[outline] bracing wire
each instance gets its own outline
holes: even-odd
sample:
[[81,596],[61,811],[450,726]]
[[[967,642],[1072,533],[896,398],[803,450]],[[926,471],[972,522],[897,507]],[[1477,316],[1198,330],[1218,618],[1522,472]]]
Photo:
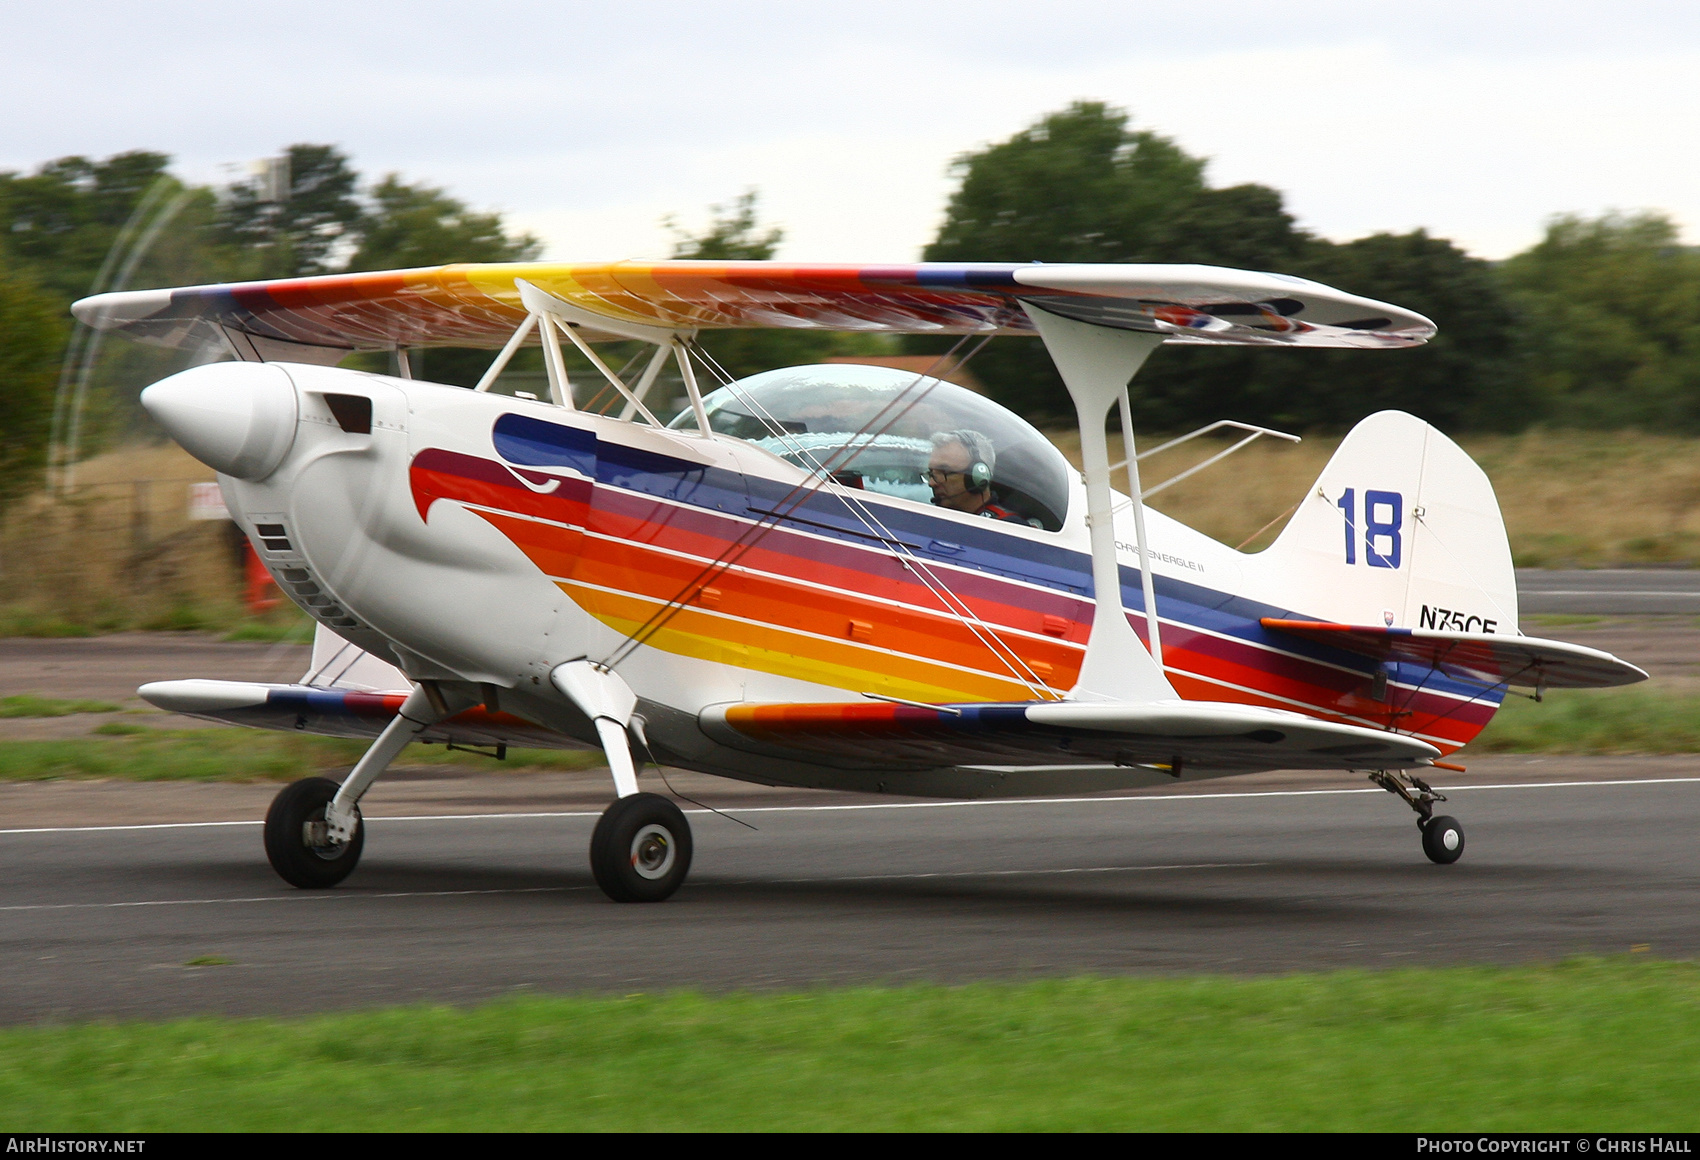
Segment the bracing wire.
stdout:
[[658,761],[648,740],[646,731],[641,729],[636,732],[643,749],[646,764],[654,767],[656,772],[670,793],[674,796],[753,831],[759,831],[759,827],[687,795],[675,788],[668,777],[664,766]]
[[[805,479],[796,484],[763,517],[752,524],[671,598],[660,607],[621,644],[605,663],[610,668],[619,664],[670,620],[711,581],[721,575],[782,520],[815,493],[830,477],[830,467],[811,456],[817,467]],[[916,378],[917,384],[964,345],[971,336],[965,336]],[[704,362],[724,385],[731,386],[732,380],[722,367],[698,347]],[[764,412],[756,417],[781,438],[784,430],[758,403],[755,408]],[[864,428],[879,420],[892,405],[888,403]],[[852,436],[852,443],[859,436],[859,432]]]
[[[930,564],[913,553],[874,513],[858,495],[841,496],[847,506],[878,539],[894,548],[898,558],[939,600],[946,610],[963,623],[1014,676],[1040,697],[1048,696],[1048,690],[1022,657],[1006,644],[933,570]],[[823,483],[833,470],[840,470],[923,400],[941,380],[935,377],[930,385],[875,431],[866,433],[878,420],[878,414],[840,450],[847,456],[833,467],[831,458],[823,465],[812,455],[792,444],[794,452],[818,463]],[[754,397],[744,396],[744,401],[763,411],[762,419],[783,440],[788,434]],[[958,369],[983,347],[991,336],[985,336],[963,358]],[[880,413],[890,409],[903,397],[901,391]]]
[[[841,496],[846,505],[878,539],[892,547],[897,558],[940,602],[947,612],[956,617],[1031,692],[1042,698],[1050,695],[1048,689],[1019,654],[1009,646],[941,579],[928,562],[919,557],[881,521],[858,495]],[[941,380],[935,377],[929,386],[872,434],[865,434],[878,420],[878,414],[841,449],[846,455],[835,468],[818,462],[814,456],[793,445],[793,451],[817,463],[823,478],[848,465],[860,451],[886,432],[924,398]],[[788,439],[782,427],[753,397],[744,396],[745,402],[762,411],[761,420],[782,439]],[[965,355],[958,367],[966,363],[991,338],[987,335]],[[903,397],[901,391],[879,414],[883,414]]]
[[[860,453],[886,433],[933,390],[940,381],[935,372],[969,340],[964,336],[845,441],[841,446],[823,458],[793,443],[784,427],[754,398],[740,391],[739,398],[773,436],[789,446],[803,466],[813,465],[807,478],[791,490],[763,519],[759,520],[639,627],[606,663],[616,666],[675,617],[707,584],[730,568],[780,521],[803,504]],[[1042,699],[1054,695],[1023,658],[971,609],[930,566],[897,537],[859,496],[841,495],[847,509],[880,541],[893,549],[896,557],[971,634],[1034,695]],[[707,351],[697,347],[698,356],[724,386],[737,391],[731,376]],[[953,370],[965,365],[993,336],[985,335],[962,356]],[[931,382],[912,398],[908,397],[915,386],[930,378]]]
[[[595,395],[580,409],[588,413],[605,415],[624,398],[611,383],[604,381]],[[631,368],[647,353],[641,346],[615,374],[622,382],[626,382],[626,377]],[[612,398],[607,398],[604,406],[598,411],[598,404],[603,404],[606,396],[611,394]]]

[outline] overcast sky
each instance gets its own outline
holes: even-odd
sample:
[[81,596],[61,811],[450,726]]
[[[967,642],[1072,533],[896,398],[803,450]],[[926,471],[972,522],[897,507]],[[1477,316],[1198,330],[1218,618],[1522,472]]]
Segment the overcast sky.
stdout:
[[185,178],[229,181],[243,164],[294,142],[339,143],[363,172],[427,180],[540,235],[551,258],[582,260],[666,255],[665,214],[698,227],[710,206],[757,186],[766,218],[787,230],[781,257],[826,261],[910,261],[934,233],[950,189],[949,161],[1080,98],[1108,100],[1210,162],[1214,184],[1258,181],[1281,188],[1302,225],[1336,239],[1423,227],[1492,258],[1530,245],[1553,213],[1661,208],[1700,242],[1700,3],[1433,2],[1224,5],[1072,2],[659,3],[506,2],[82,2],[9,3],[0,45],[0,168],[29,169],[52,157],[149,148],[171,153]]

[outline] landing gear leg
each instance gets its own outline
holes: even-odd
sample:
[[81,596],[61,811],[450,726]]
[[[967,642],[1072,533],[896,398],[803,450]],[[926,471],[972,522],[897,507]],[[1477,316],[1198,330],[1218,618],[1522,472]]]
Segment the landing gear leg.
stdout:
[[444,716],[440,699],[435,705],[422,688],[416,688],[341,785],[324,778],[305,778],[286,787],[275,798],[264,822],[264,844],[271,867],[287,882],[302,889],[324,889],[338,884],[356,868],[363,848],[363,824],[358,807],[361,796],[409,742]]
[[593,834],[590,851],[591,869],[598,885],[610,899],[619,902],[660,902],[674,894],[687,877],[693,854],[692,833],[683,812],[664,796],[639,791],[628,731],[637,698],[616,673],[587,661],[572,661],[555,668],[551,681],[592,720],[608,761],[617,798],[600,819]]
[[619,797],[602,815],[593,834],[589,859],[596,882],[609,898],[618,902],[660,902],[671,896],[685,880],[693,856],[693,839],[687,819],[675,804],[659,794],[639,792],[627,729],[609,718],[599,718],[596,722]]
[[1436,864],[1452,864],[1461,857],[1464,847],[1464,832],[1455,817],[1433,814],[1434,803],[1447,801],[1446,797],[1415,775],[1388,771],[1375,771],[1368,777],[1383,789],[1401,798],[1418,814],[1418,826],[1422,836],[1422,845],[1425,855]]

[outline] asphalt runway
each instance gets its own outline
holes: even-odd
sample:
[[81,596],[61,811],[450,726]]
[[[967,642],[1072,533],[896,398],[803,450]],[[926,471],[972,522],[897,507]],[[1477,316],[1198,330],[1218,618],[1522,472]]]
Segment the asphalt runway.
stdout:
[[[715,989],[1167,971],[1252,972],[1470,962],[1512,962],[1645,950],[1662,958],[1700,955],[1700,777],[1670,777],[1656,779],[1455,789],[1447,811],[1463,820],[1469,844],[1460,864],[1437,868],[1422,858],[1411,811],[1382,791],[1349,789],[1202,793],[1001,804],[783,806],[739,811],[759,832],[701,812],[692,816],[698,847],[692,878],[672,902],[650,906],[607,903],[590,882],[585,851],[595,814],[371,820],[363,866],[339,889],[310,893],[284,887],[265,865],[256,823],[0,833],[0,1021],[12,1023],[201,1013],[305,1012],[409,1002],[470,1002],[519,991],[622,993],[688,986]],[[1544,765],[1561,781],[1586,763],[1559,760]],[[186,966],[209,955],[230,965]]]
[[[1422,857],[1409,810],[1346,775],[1257,775],[1183,791],[1071,802],[927,805],[850,799],[673,775],[682,791],[738,810],[759,832],[696,812],[697,860],[691,881],[671,903],[649,907],[608,904],[589,880],[585,845],[607,792],[606,773],[502,774],[493,767],[396,769],[372,791],[366,862],[342,888],[313,894],[284,887],[263,860],[258,822],[276,786],[202,782],[49,781],[0,784],[0,1023],[192,1014],[309,1012],[419,1001],[466,1003],[518,991],[618,993],[684,986],[717,989],[1162,971],[1258,972],[1432,963],[1545,961],[1576,953],[1700,955],[1700,760],[1632,758],[1475,758],[1447,810],[1464,821],[1469,845],[1460,865],[1434,868]],[[113,699],[131,707],[136,683],[173,676],[289,680],[306,666],[301,645],[227,644],[190,634],[128,634],[82,641],[0,641],[0,693]],[[1648,668],[1661,688],[1700,686],[1700,630],[1666,613],[1531,630],[1608,649]],[[1596,587],[1586,610],[1611,616],[1610,600],[1684,587],[1686,573],[1580,573]],[[114,714],[0,721],[0,737],[81,736]],[[1541,573],[1555,594],[1576,591],[1564,573]],[[182,726],[167,714],[122,717],[125,721]],[[230,965],[187,966],[209,955]]]
[[1547,614],[1624,615],[1633,614],[1700,614],[1700,570],[1656,569],[1545,570],[1519,569],[1516,573],[1520,613]]

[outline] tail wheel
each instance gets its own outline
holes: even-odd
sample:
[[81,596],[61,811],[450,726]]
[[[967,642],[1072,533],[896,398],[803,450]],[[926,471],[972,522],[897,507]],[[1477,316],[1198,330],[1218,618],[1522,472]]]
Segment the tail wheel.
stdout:
[[616,800],[602,815],[592,837],[590,858],[594,879],[607,896],[617,902],[660,902],[671,896],[685,880],[692,862],[693,844],[689,823],[676,805],[658,794],[640,793]]
[[1424,852],[1431,861],[1438,864],[1452,864],[1461,857],[1465,842],[1463,830],[1457,820],[1449,816],[1435,816],[1422,824],[1422,844]]
[[354,870],[360,860],[364,838],[363,822],[357,821],[351,840],[344,843],[331,843],[325,840],[325,812],[341,786],[327,778],[308,778],[293,782],[278,793],[268,811],[264,826],[264,845],[271,866],[286,882],[303,889],[324,889],[338,884]]

